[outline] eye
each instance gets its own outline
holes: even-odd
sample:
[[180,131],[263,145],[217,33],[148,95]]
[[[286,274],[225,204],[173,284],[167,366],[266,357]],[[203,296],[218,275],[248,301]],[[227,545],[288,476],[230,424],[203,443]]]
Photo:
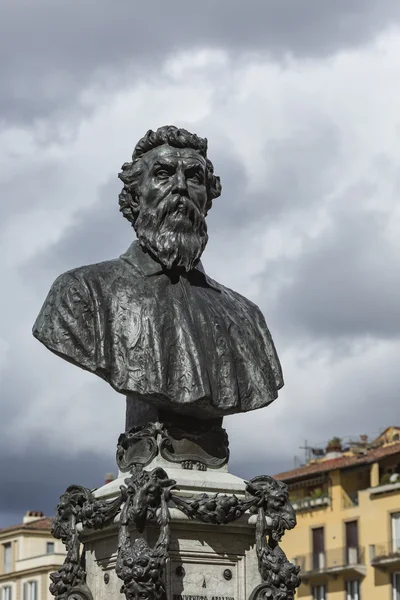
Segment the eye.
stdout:
[[168,178],[170,175],[167,169],[165,168],[161,168],[156,171],[156,174],[157,178],[164,179]]
[[197,171],[197,170],[188,174],[188,178],[198,184],[203,184],[204,182],[204,175],[201,171]]

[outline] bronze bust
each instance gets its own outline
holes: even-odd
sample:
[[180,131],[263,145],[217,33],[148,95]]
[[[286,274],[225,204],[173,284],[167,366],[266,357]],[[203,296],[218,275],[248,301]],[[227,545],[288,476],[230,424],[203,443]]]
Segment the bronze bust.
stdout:
[[186,415],[200,420],[219,419],[225,415],[262,408],[274,400],[283,384],[282,372],[272,339],[261,311],[252,302],[209,278],[203,269],[200,258],[208,240],[206,218],[213,200],[221,194],[221,185],[207,156],[207,141],[183,129],[165,125],[154,132],[150,130],[136,145],[131,162],[125,163],[119,176],[124,184],[119,200],[121,213],[131,222],[138,238],[122,256],[116,259],[74,269],[58,277],[51,289],[33,328],[33,335],[49,349],[66,360],[103,378],[117,391],[126,395],[135,413],[129,425],[150,421],[148,414],[141,420],[140,410],[164,411]]

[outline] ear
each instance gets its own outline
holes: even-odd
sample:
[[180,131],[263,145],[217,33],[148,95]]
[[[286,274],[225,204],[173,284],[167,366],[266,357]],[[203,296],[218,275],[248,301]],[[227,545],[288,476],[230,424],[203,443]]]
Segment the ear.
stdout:
[[137,194],[135,190],[131,190],[129,202],[129,204],[132,210],[132,212],[136,213],[139,209],[140,205],[140,201]]
[[131,217],[130,221],[131,220],[133,224],[135,222],[139,212],[140,208],[140,200],[135,190],[132,190],[132,191],[129,195],[128,205],[130,210]]
[[212,200],[217,198],[221,195],[222,187],[220,180],[220,177],[218,176],[213,175],[211,182],[210,188],[210,192],[212,196]]
[[133,197],[129,188],[126,184],[119,195],[119,200],[120,210],[125,218],[133,224],[135,222],[139,209],[139,203],[136,199],[136,197]]
[[214,169],[213,165],[209,159],[206,159],[206,164],[208,184],[209,195],[211,201],[217,198],[221,195],[222,187],[221,182],[219,176],[214,175]]

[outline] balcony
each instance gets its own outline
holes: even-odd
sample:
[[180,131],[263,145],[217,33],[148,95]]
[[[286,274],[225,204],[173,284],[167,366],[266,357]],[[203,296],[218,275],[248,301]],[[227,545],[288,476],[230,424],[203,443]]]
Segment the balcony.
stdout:
[[64,561],[66,553],[47,553],[33,557],[29,557],[17,560],[15,564],[15,571],[17,572],[34,569],[38,569],[44,567],[51,567],[61,565]]
[[389,568],[394,569],[400,568],[400,540],[392,540],[382,544],[376,544],[370,547],[371,557],[371,565],[382,570]]
[[372,499],[375,496],[386,494],[394,493],[398,493],[400,489],[400,482],[396,483],[394,483],[382,484],[378,486],[369,488],[368,490]]
[[293,498],[292,503],[293,509],[297,512],[302,512],[309,511],[325,507],[330,505],[330,500],[329,495],[325,494],[318,497],[313,497]]
[[365,555],[364,548],[360,547],[352,548],[338,548],[326,551],[322,553],[302,555],[295,557],[292,561],[298,566],[300,566],[302,579],[306,584],[308,581],[318,579],[322,576],[330,576],[335,577],[340,574],[350,577],[358,577],[366,575]]

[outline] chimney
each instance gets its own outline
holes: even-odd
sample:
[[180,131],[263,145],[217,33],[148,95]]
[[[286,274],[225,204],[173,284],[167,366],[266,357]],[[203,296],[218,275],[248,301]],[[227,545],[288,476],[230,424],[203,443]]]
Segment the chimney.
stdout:
[[27,511],[24,516],[23,520],[23,524],[25,524],[44,518],[44,513],[40,511]]
[[333,459],[342,456],[342,442],[341,438],[335,437],[333,437],[330,441],[329,439],[326,449],[325,459]]
[[105,481],[104,483],[105,485],[112,482],[115,478],[115,475],[112,473],[106,473],[105,477]]

